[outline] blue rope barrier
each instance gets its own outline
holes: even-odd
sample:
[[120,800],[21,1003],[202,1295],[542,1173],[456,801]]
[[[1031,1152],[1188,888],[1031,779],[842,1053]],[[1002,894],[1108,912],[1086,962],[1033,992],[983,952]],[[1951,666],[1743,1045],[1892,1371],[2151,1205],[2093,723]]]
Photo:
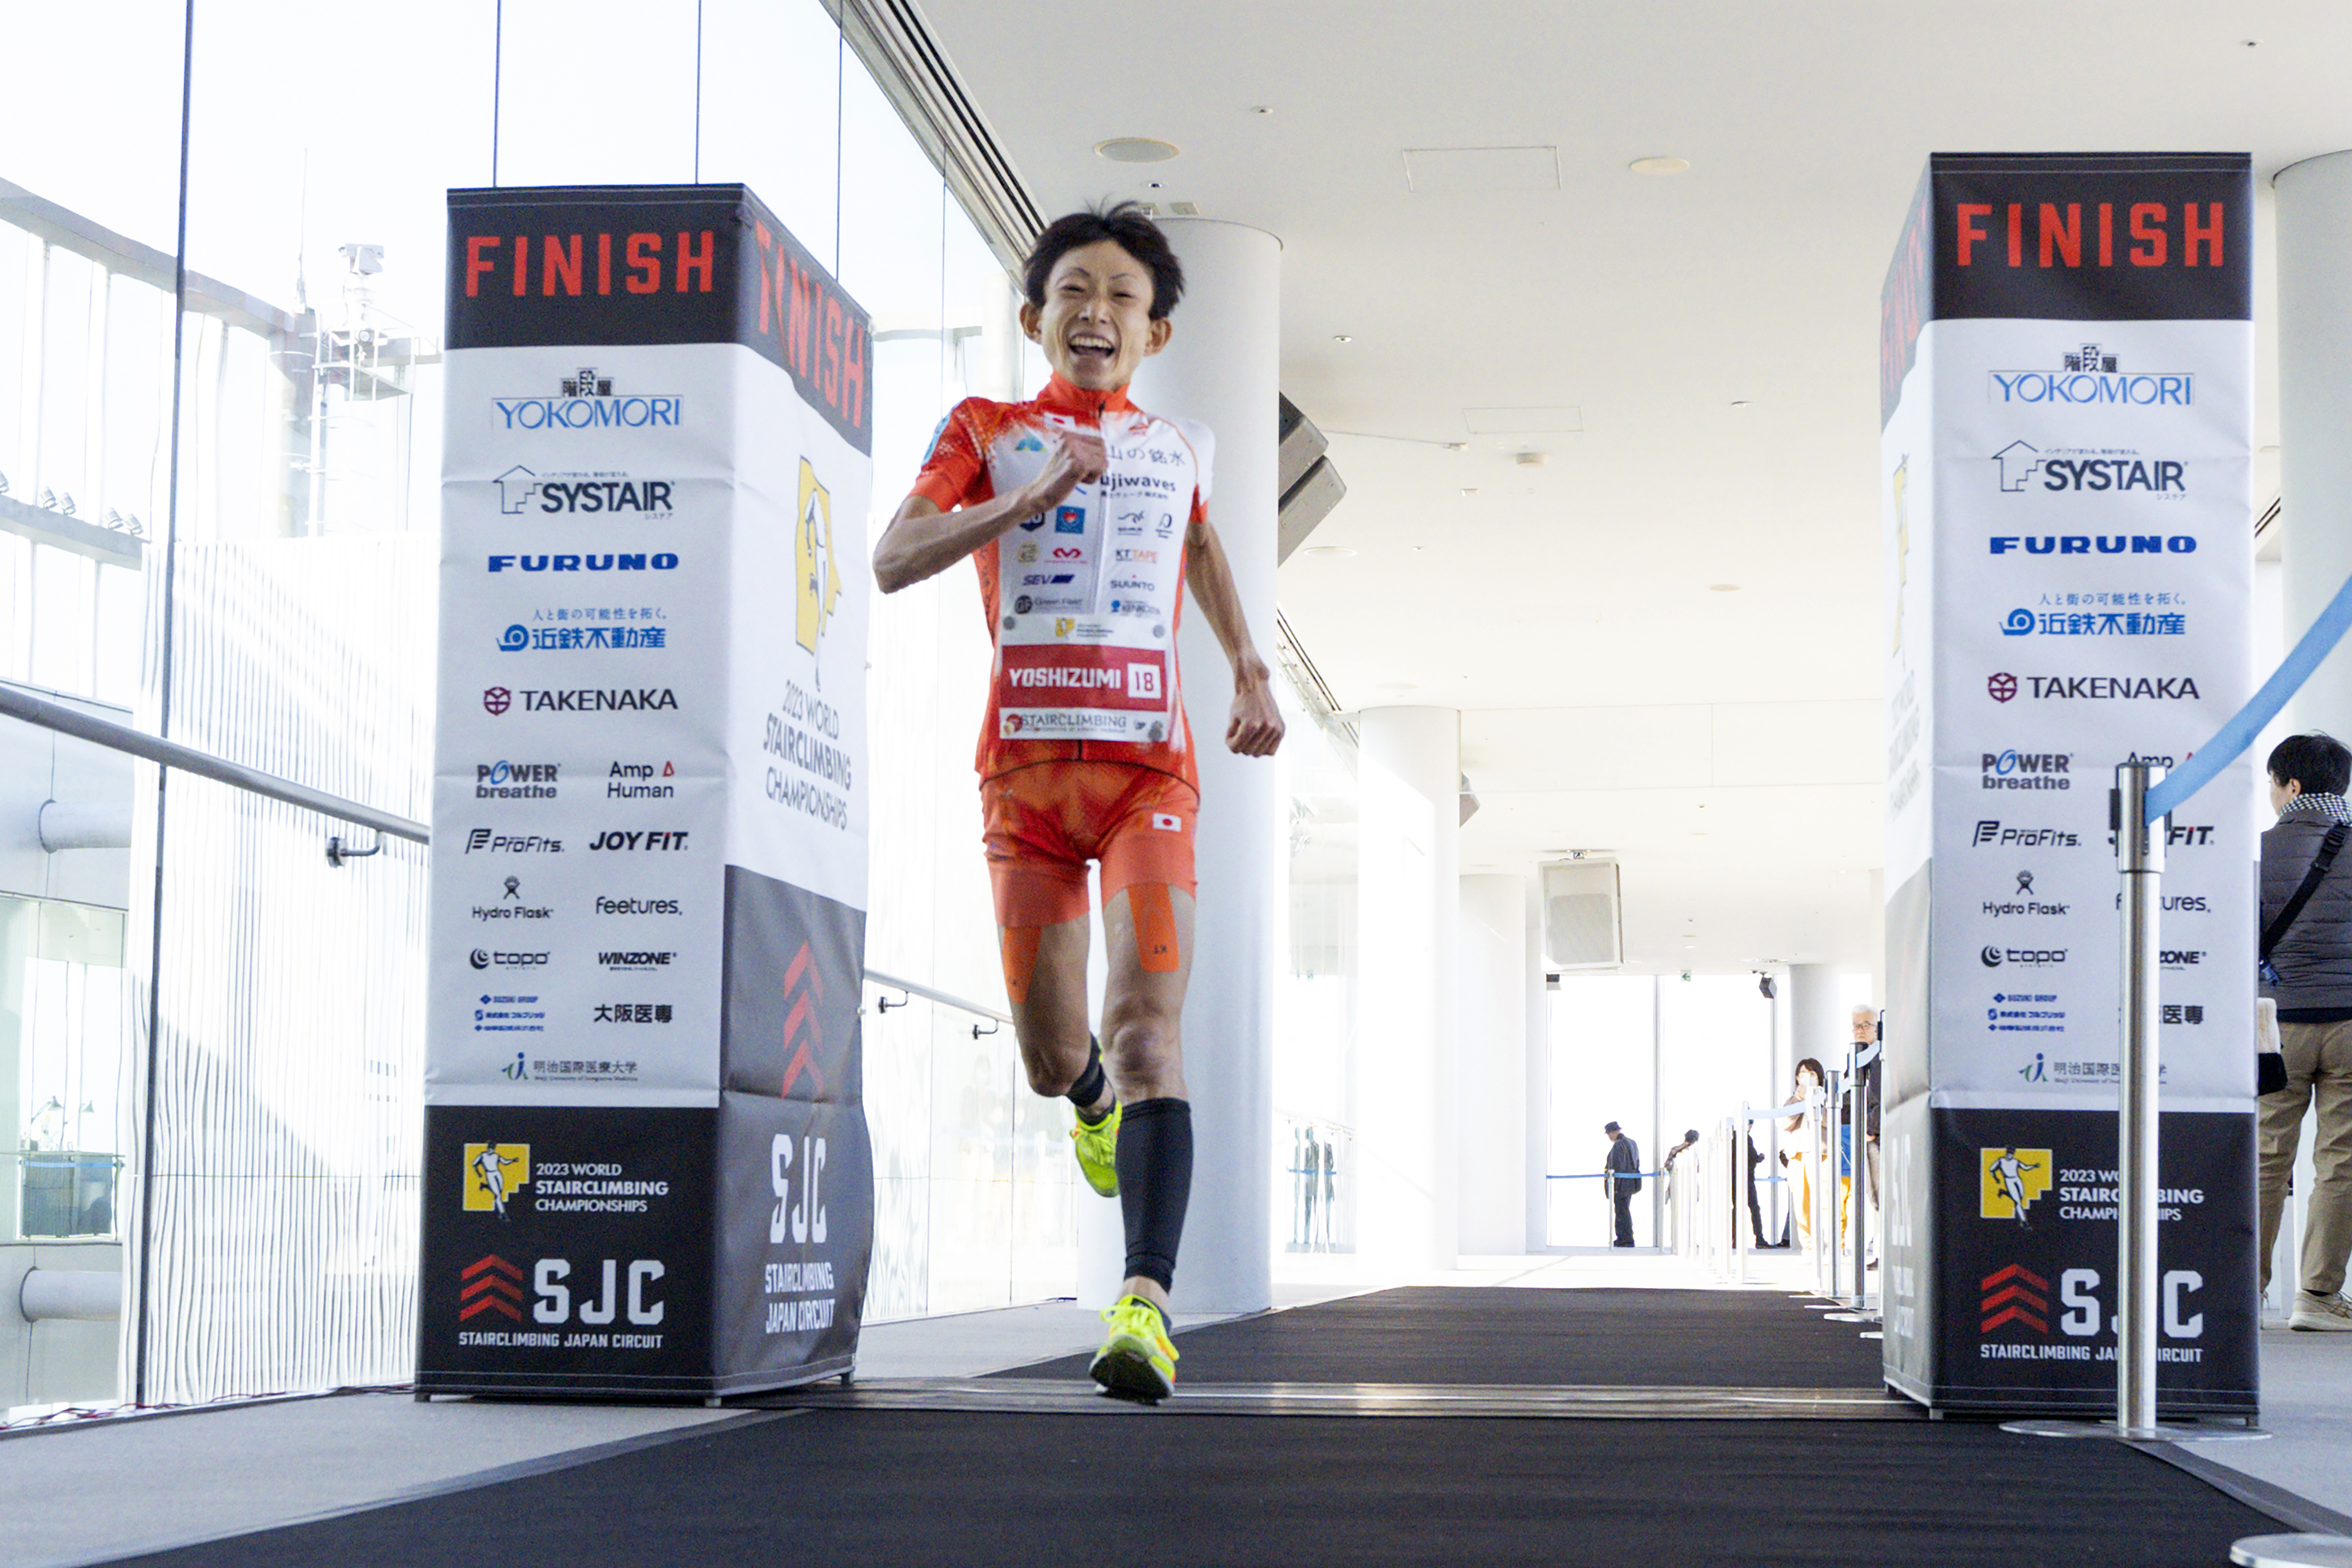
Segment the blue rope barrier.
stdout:
[[2295,647],[2252,698],[2180,767],[2149,790],[2146,797],[2146,821],[2152,823],[2179,807],[2244,752],[2269,722],[2305,682],[2352,626],[2352,578],[2347,580]]

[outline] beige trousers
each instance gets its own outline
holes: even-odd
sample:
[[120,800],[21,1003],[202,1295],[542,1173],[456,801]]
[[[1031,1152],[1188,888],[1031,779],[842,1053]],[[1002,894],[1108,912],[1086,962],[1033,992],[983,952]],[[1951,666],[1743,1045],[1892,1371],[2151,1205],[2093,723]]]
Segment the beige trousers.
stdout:
[[2315,1184],[2309,1197],[2300,1269],[2302,1289],[2324,1296],[2341,1291],[2352,1247],[2352,1021],[2327,1024],[2281,1023],[2280,1035],[2288,1079],[2285,1089],[2259,1099],[2261,1274],[2266,1291],[2287,1185],[2295,1160],[2305,1115],[2315,1106]]

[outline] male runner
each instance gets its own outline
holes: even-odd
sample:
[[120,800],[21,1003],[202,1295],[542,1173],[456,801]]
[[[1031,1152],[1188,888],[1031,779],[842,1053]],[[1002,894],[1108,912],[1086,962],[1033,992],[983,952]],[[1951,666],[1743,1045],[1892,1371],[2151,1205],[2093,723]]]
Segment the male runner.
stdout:
[[2021,1160],[2014,1147],[2005,1149],[2003,1154],[1994,1160],[1990,1169],[2000,1183],[2012,1205],[2020,1228],[2032,1229],[2027,1215],[2028,1200],[2023,1190],[2023,1173],[2041,1169],[2039,1164]]
[[[1234,668],[1235,690],[1224,744],[1245,757],[1273,754],[1285,730],[1208,512],[1213,447],[1206,428],[1139,411],[1125,392],[1139,363],[1168,343],[1183,274],[1162,233],[1132,202],[1058,218],[1041,236],[1024,263],[1022,330],[1043,348],[1054,374],[1037,398],[1017,405],[967,398],[944,421],[917,481],[876,547],[876,582],[889,594],[973,557],[996,653],[978,757],[986,850],[1016,1036],[1033,1089],[1074,1102],[1076,1158],[1090,1186],[1121,1200],[1127,1239],[1126,1278],[1091,1374],[1112,1395],[1153,1402],[1172,1393],[1177,1353],[1168,1335],[1168,1300],[1190,1189],[1193,1138],[1181,1058],[1180,1018],[1192,955],[1198,779],[1174,650],[1182,591],[1188,584]],[[1101,1046],[1089,1034],[1087,990],[1088,859],[1099,861],[1109,964]]]

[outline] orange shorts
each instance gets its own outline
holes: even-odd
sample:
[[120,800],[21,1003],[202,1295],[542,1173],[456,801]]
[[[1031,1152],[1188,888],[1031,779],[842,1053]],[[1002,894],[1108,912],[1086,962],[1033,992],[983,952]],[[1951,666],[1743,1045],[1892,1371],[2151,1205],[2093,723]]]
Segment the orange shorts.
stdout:
[[999,925],[1008,929],[1035,928],[1085,917],[1088,913],[1087,861],[1099,860],[1105,900],[1134,884],[1162,884],[1194,891],[1194,836],[1198,792],[1176,775],[1138,764],[1101,761],[1062,761],[1028,765],[982,781],[983,836]]

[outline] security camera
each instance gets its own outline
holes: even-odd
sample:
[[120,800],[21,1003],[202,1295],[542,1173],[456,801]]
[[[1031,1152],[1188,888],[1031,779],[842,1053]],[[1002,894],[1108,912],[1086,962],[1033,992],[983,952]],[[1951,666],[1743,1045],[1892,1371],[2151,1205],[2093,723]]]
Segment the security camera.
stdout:
[[1777,997],[1777,987],[1774,979],[1769,975],[1759,976],[1759,988],[1761,996],[1769,1002]]

